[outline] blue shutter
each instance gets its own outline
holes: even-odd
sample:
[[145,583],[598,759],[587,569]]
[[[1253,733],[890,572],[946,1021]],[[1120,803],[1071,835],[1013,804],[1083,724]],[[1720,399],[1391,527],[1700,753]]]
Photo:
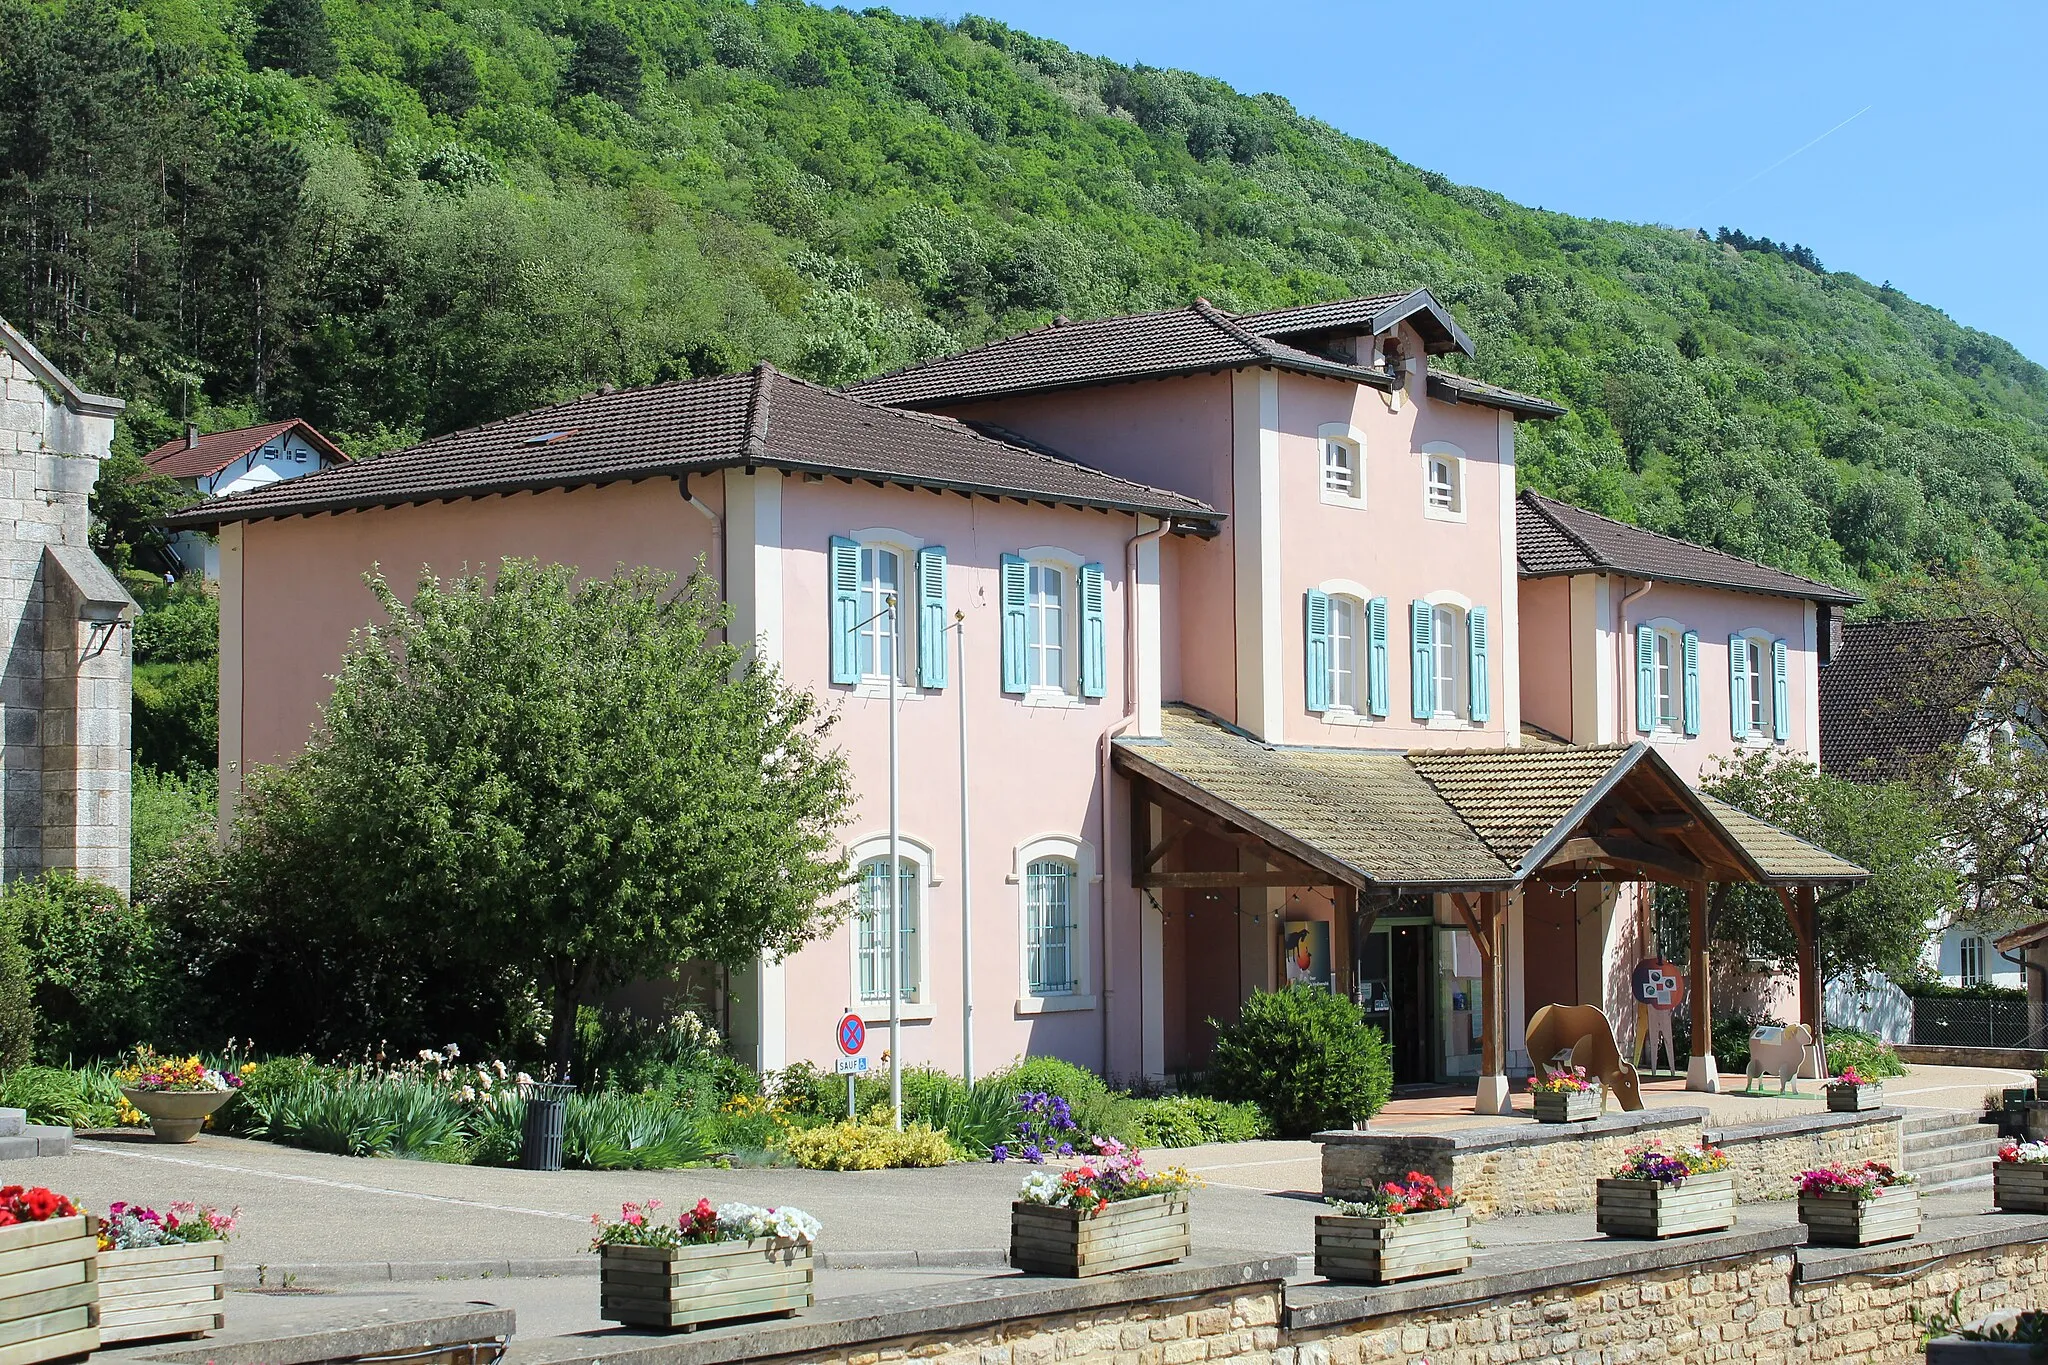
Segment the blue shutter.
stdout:
[[1002,624],[1002,689],[1005,693],[1022,694],[1027,691],[1027,632],[1026,605],[1028,589],[1028,564],[1021,557],[1006,553],[1001,556],[1000,575],[1000,600]]
[[1099,562],[1082,565],[1079,572],[1079,589],[1081,613],[1081,691],[1085,697],[1098,698],[1106,695],[1106,640],[1104,569]]
[[1655,686],[1655,631],[1647,626],[1637,626],[1636,631],[1636,676],[1635,703],[1637,729],[1644,734],[1654,731],[1657,722]]
[[1306,709],[1313,714],[1327,711],[1331,703],[1330,688],[1331,672],[1330,603],[1329,595],[1319,589],[1307,589],[1305,596],[1305,681]]
[[1792,732],[1789,700],[1788,649],[1786,640],[1779,639],[1772,642],[1771,652],[1773,675],[1773,715],[1775,740],[1788,741]]
[[1467,622],[1469,665],[1469,716],[1472,721],[1483,722],[1490,720],[1489,628],[1487,607],[1475,606],[1469,611]]
[[858,621],[859,567],[859,544],[851,539],[835,536],[830,539],[829,560],[830,609],[829,614],[831,683],[850,684],[859,682],[855,627]]
[[1686,736],[1698,736],[1701,731],[1699,681],[1698,672],[1699,638],[1696,632],[1688,631],[1682,635],[1683,679],[1682,724]]
[[1748,736],[1749,698],[1748,653],[1746,638],[1739,634],[1731,634],[1729,638],[1729,671],[1731,726],[1732,737],[1738,741]]
[[920,687],[939,689],[948,685],[946,551],[942,546],[928,546],[918,550],[917,558],[919,615],[918,620],[918,666]]
[[1374,717],[1387,717],[1390,711],[1388,640],[1388,600],[1384,597],[1375,597],[1366,604],[1366,619],[1368,674],[1368,711]]
[[1413,718],[1424,721],[1435,713],[1434,674],[1431,643],[1433,619],[1431,604],[1416,599],[1411,604],[1411,712]]

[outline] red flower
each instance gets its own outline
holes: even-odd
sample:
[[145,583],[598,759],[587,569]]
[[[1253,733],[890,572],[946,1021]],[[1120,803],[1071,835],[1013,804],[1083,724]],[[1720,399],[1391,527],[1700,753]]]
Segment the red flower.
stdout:
[[55,1215],[64,1201],[48,1189],[39,1187],[26,1192],[23,1198],[30,1218],[37,1221],[47,1220]]
[[14,1214],[6,1209],[0,1207],[0,1227],[14,1226],[18,1221]]

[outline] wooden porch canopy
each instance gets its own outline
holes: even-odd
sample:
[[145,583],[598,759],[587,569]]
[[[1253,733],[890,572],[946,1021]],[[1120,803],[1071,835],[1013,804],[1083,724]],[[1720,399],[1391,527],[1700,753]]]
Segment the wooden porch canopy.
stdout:
[[[1330,886],[1338,895],[1338,959],[1401,892],[1446,892],[1472,934],[1484,971],[1481,1106],[1487,1112],[1505,1102],[1508,1039],[1504,921],[1506,896],[1523,887],[1605,881],[1647,881],[1686,886],[1692,913],[1692,987],[1695,1017],[1711,1017],[1706,914],[1709,883],[1747,882],[1772,887],[1785,905],[1799,946],[1802,1018],[1819,1038],[1821,1010],[1816,903],[1820,887],[1852,885],[1868,876],[1862,869],[1690,787],[1650,745],[1403,752],[1266,744],[1192,707],[1168,707],[1157,738],[1119,738],[1112,762],[1131,781],[1134,883],[1141,887]],[[1228,872],[1180,870],[1175,850],[1195,831],[1236,844],[1259,866]],[[1709,1029],[1694,1029],[1691,1083],[1707,1089],[1716,1084]]]

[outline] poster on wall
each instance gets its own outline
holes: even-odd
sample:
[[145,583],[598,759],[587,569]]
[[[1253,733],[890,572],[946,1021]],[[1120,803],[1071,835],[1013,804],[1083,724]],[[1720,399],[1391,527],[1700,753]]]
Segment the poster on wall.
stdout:
[[1283,944],[1286,979],[1289,984],[1309,983],[1329,988],[1333,986],[1330,924],[1323,921],[1285,921],[1283,925]]

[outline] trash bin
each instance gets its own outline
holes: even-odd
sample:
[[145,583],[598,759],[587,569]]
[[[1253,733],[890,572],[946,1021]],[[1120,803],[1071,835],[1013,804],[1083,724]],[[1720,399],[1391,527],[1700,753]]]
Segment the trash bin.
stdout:
[[571,1083],[533,1082],[521,1088],[525,1109],[519,1167],[526,1170],[557,1171],[562,1169],[563,1159],[566,1100],[575,1088]]

